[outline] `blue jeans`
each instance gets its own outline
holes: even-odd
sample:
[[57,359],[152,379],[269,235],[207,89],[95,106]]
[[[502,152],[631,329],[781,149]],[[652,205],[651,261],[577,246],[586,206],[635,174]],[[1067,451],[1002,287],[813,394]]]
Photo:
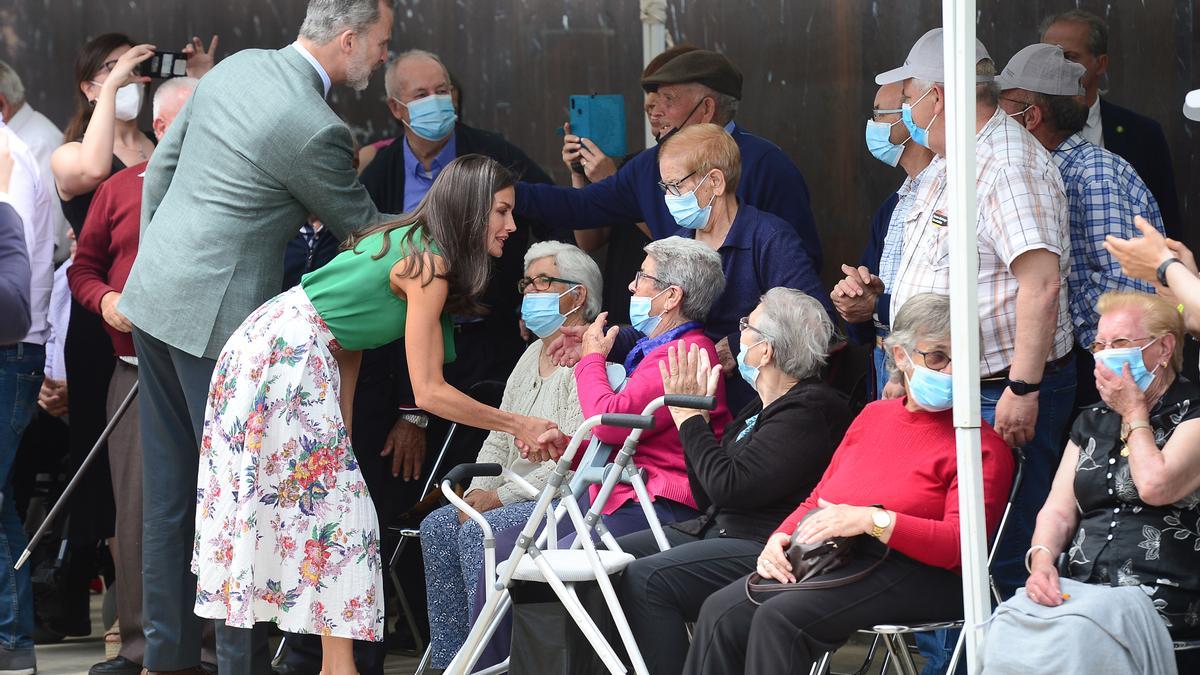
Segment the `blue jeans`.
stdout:
[[[1025,458],[1023,477],[1002,540],[995,543],[997,550],[990,572],[1004,598],[1010,598],[1018,587],[1023,586],[1028,575],[1024,568],[1024,555],[1029,546],[1036,523],[1036,518],[1047,497],[1062,456],[1065,433],[1074,405],[1076,382],[1075,360],[1071,358],[1060,368],[1045,372],[1038,396],[1038,415],[1033,439],[1022,448]],[[946,671],[958,636],[958,630],[946,630],[916,635],[918,646],[928,661],[921,675],[937,675]],[[991,424],[995,423],[995,408],[1005,388],[1004,381],[981,383],[981,418]],[[961,660],[959,671],[965,672],[965,660]]]
[[875,383],[874,400],[882,399],[884,389],[889,380],[889,374],[886,365],[887,360],[885,350],[877,346],[873,348],[872,355],[874,365]]
[[32,650],[33,612],[32,589],[28,565],[17,571],[12,567],[28,543],[12,495],[11,472],[22,434],[34,416],[38,394],[43,378],[45,351],[43,346],[29,343],[0,347],[0,413],[8,419],[0,427],[0,532],[0,639],[0,647],[9,650]]

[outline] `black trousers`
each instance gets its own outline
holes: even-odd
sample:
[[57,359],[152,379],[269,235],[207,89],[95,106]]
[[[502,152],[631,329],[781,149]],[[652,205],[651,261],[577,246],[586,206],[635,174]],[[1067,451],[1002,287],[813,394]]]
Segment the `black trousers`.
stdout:
[[[739,673],[807,673],[814,661],[843,644],[856,631],[880,623],[907,623],[956,620],[962,617],[961,576],[950,571],[923,564],[893,551],[885,561],[865,578],[841,587],[819,590],[799,590],[777,593],[758,606],[748,599],[742,577],[709,597],[702,607],[683,672],[690,674],[732,675]],[[882,548],[877,544],[861,551],[856,561],[829,576],[844,576],[874,564]]]
[[753,540],[717,537],[717,528],[711,528],[711,537],[699,538],[666,526],[664,532],[672,548],[664,552],[659,551],[651,531],[647,530],[626,536],[618,540],[622,549],[638,558],[625,569],[617,589],[621,604],[650,673],[676,675],[682,671],[689,647],[686,624],[697,620],[704,602],[710,595],[752,571],[764,544]]

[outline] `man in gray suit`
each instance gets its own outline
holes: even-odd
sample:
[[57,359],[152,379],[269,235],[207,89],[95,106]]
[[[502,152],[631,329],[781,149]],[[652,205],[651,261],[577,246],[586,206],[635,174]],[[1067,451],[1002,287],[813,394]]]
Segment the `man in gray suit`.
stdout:
[[[144,664],[149,672],[200,673],[200,621],[193,613],[196,580],[191,571],[198,450],[210,378],[222,346],[242,321],[280,288],[284,247],[308,214],[314,214],[338,237],[383,220],[352,168],[352,134],[324,101],[333,83],[364,89],[373,70],[385,62],[393,18],[390,0],[310,0],[297,42],[278,51],[248,50],[232,55],[205,76],[154,153],[144,180],[140,250],[117,308],[131,321],[138,358],[145,481],[143,525],[144,621],[147,643]],[[269,674],[265,633],[217,625],[219,670],[225,674]]]

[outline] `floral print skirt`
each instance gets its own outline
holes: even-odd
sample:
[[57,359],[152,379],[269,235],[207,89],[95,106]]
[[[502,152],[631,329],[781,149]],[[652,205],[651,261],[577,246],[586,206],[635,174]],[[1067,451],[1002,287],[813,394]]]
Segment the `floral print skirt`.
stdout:
[[340,376],[331,349],[335,339],[299,286],[270,300],[247,318],[226,344],[216,363],[207,403],[199,467],[195,537],[192,568],[198,577],[195,614],[246,629],[261,621],[275,622],[283,631],[378,641],[383,638],[384,614],[377,517],[354,454],[339,405]]

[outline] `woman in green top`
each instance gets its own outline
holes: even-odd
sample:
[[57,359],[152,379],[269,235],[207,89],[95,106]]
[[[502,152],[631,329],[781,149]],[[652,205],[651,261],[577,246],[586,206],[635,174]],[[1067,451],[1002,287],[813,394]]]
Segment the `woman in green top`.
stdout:
[[506,237],[515,229],[511,213],[514,202],[514,176],[493,160],[470,154],[447,165],[413,213],[351,237],[334,260],[255,311],[230,338],[217,361],[206,411],[197,493],[196,536],[192,566],[198,577],[196,614],[248,629],[261,620],[275,622],[286,632],[322,634],[324,674],[354,673],[351,639],[382,640],[384,622],[378,520],[350,444],[351,406],[362,351],[404,337],[416,403],[424,410],[450,420],[511,434],[531,446],[552,422],[505,412],[476,402],[443,381],[442,363],[454,357],[448,315],[481,313],[478,300],[488,282],[489,256],[500,257]]

